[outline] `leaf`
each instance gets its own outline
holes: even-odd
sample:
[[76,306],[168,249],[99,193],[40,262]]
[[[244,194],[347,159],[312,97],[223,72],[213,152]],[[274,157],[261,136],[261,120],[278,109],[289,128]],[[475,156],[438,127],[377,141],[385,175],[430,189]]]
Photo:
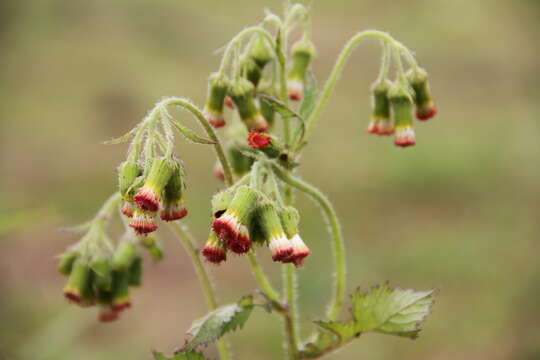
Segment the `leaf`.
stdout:
[[193,131],[182,125],[177,121],[171,118],[169,118],[169,120],[181,134],[189,140],[193,142],[198,144],[215,145],[216,143],[217,142],[204,138],[200,137],[193,132]]
[[201,353],[193,351],[178,353],[171,357],[168,357],[159,352],[155,351],[153,351],[153,356],[154,360],[206,360],[206,359]]
[[307,83],[305,89],[304,94],[304,98],[300,106],[299,112],[303,119],[307,119],[310,115],[314,108],[316,102],[318,91],[318,85],[315,77],[310,73],[306,82]]
[[361,332],[372,331],[401,336],[412,338],[416,338],[420,330],[420,326],[424,319],[430,313],[433,302],[433,296],[434,290],[426,291],[415,291],[411,289],[389,288],[388,283],[371,289],[366,294],[362,295],[359,289],[353,294],[352,299],[353,304],[352,311],[356,326],[356,331]]
[[193,335],[193,339],[185,346],[185,350],[192,350],[201,345],[205,345],[216,340],[228,332],[233,331],[243,326],[249,317],[254,306],[252,296],[248,296],[243,298],[237,303],[227,305],[220,307],[199,320],[196,320],[188,331],[189,334]]
[[141,124],[139,124],[125,134],[119,137],[111,139],[111,140],[104,141],[103,144],[108,145],[113,145],[123,143],[125,142],[136,133],[139,128],[140,128]]
[[300,114],[288,107],[288,106],[278,99],[269,95],[261,93],[259,96],[260,100],[265,102],[276,111],[283,117],[293,117],[298,119],[300,123],[300,129],[296,132],[300,131],[300,135],[297,142],[299,143],[303,140],[305,132],[305,123],[304,119]]

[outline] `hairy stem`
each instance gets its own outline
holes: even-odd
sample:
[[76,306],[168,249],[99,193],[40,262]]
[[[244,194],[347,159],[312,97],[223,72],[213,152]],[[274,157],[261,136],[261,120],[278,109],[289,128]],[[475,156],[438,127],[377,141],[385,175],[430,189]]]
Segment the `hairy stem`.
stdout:
[[345,46],[339,56],[327,80],[317,103],[313,111],[307,120],[306,125],[306,132],[305,139],[307,140],[311,134],[315,126],[317,121],[321,114],[322,110],[327,103],[345,66],[348,59],[359,43],[366,38],[378,38],[390,44],[404,53],[407,59],[413,67],[417,67],[416,61],[410,51],[402,44],[385,32],[374,30],[367,30],[358,33],[351,38]]
[[[209,276],[209,275],[199,255],[199,253],[196,247],[196,242],[186,225],[181,225],[177,222],[172,222],[169,224],[178,237],[184,248],[190,257],[195,268],[199,281],[207,302],[209,309],[214,311],[217,307],[217,303]],[[217,347],[221,360],[229,360],[231,357],[225,340],[222,338],[217,341]]]
[[334,321],[340,313],[345,295],[346,291],[346,267],[344,249],[344,242],[340,224],[336,212],[328,198],[316,188],[300,179],[285,172],[276,165],[273,165],[274,172],[280,179],[313,199],[321,208],[326,218],[331,230],[331,234],[334,250],[334,258],[336,271],[335,276],[334,295],[330,306],[327,311],[327,318]]
[[255,255],[253,251],[250,251],[247,255],[250,266],[254,276],[256,280],[259,284],[265,296],[272,302],[273,306],[282,311],[282,308],[278,294],[271,285],[262,268],[258,262]]

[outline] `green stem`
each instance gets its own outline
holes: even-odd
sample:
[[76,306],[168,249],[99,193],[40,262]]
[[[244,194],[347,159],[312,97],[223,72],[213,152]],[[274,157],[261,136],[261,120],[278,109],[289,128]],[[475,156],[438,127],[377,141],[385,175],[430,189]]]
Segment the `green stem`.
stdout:
[[298,351],[298,336],[299,330],[298,323],[297,300],[296,287],[297,289],[297,274],[294,265],[290,264],[283,264],[282,268],[284,284],[284,293],[288,308],[288,318],[285,319],[285,328],[289,342],[289,352],[292,359],[296,358]]
[[325,84],[320,97],[313,111],[306,122],[306,131],[305,140],[307,141],[313,131],[317,121],[321,114],[322,110],[327,103],[345,66],[348,59],[359,43],[366,38],[378,38],[390,44],[404,53],[411,65],[417,66],[414,57],[406,47],[385,32],[374,30],[367,30],[358,33],[350,39],[343,49],[338,58],[328,79]]
[[[196,246],[196,242],[186,225],[181,225],[177,222],[172,222],[169,224],[178,237],[184,248],[190,257],[195,268],[199,281],[207,302],[209,309],[214,311],[217,307],[217,303],[209,276],[208,272],[203,264]],[[229,360],[231,357],[225,340],[222,338],[217,341],[217,347],[221,360]]]
[[343,303],[346,291],[346,268],[344,248],[344,242],[340,224],[336,212],[328,198],[316,188],[300,179],[289,174],[284,171],[276,165],[273,165],[274,172],[281,180],[311,197],[321,208],[330,226],[334,250],[334,258],[336,271],[335,276],[334,294],[331,305],[328,309],[327,314],[328,319],[335,320],[340,313]]
[[248,260],[254,276],[256,280],[259,284],[264,294],[272,303],[276,308],[280,309],[282,308],[278,294],[271,285],[262,268],[258,263],[258,262],[253,251],[252,251],[247,254]]

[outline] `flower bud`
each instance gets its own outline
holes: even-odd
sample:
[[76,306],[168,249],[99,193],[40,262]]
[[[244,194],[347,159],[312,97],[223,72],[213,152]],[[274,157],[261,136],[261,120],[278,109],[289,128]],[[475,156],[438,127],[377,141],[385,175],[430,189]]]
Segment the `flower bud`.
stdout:
[[119,191],[123,198],[129,198],[128,190],[129,191],[136,178],[141,175],[142,171],[135,162],[128,161],[124,161],[119,165],[118,170],[118,177]]
[[85,259],[79,258],[73,263],[71,272],[69,276],[67,284],[64,289],[64,294],[65,298],[72,302],[76,303],[82,306],[88,306],[93,304],[94,296],[92,286],[92,275],[90,267]]
[[389,91],[389,96],[395,123],[395,135],[394,142],[396,146],[406,147],[411,146],[416,144],[415,133],[413,126],[412,107],[412,100],[410,95],[406,88],[399,84],[394,84]]
[[247,140],[248,144],[254,149],[258,149],[265,153],[269,158],[275,158],[279,156],[283,150],[275,137],[264,133],[252,130],[249,134]]
[[389,135],[393,133],[394,129],[391,118],[390,101],[388,97],[388,93],[391,84],[388,80],[383,82],[378,82],[374,83],[371,89],[372,93],[372,118],[368,129],[368,133],[382,135]]
[[213,169],[213,175],[218,179],[223,182],[225,181],[224,169],[220,161],[216,161],[216,162]]
[[184,205],[183,186],[181,165],[177,163],[171,176],[164,190],[164,207],[160,214],[161,219],[165,221],[172,221],[182,219],[188,214],[188,210]]
[[127,217],[132,218],[135,211],[137,207],[134,201],[123,201],[121,209],[121,213]]
[[243,56],[240,61],[241,74],[244,74],[247,79],[253,84],[254,88],[257,88],[262,76],[262,70],[256,63],[253,59],[247,56]]
[[224,100],[224,105],[231,109],[235,109],[235,107],[234,103],[231,98],[230,96],[226,96]]
[[415,69],[411,69],[407,75],[409,82],[414,91],[414,100],[416,107],[416,117],[420,120],[426,121],[435,116],[437,112],[437,109],[433,103],[429,86],[428,77],[427,73],[424,69],[419,68]]
[[223,241],[216,236],[215,232],[211,231],[208,239],[205,245],[201,251],[202,255],[204,256],[206,260],[214,264],[218,264],[226,260],[227,256],[227,249]]
[[133,261],[130,266],[129,269],[129,285],[134,286],[140,286],[142,282],[143,264],[143,260],[141,256],[137,256]]
[[208,122],[215,128],[219,128],[225,126],[225,121],[223,115],[223,107],[225,98],[229,85],[229,83],[225,75],[218,73],[214,73],[210,76],[207,101],[203,109],[203,113]]
[[242,147],[234,145],[228,149],[228,152],[234,174],[238,177],[243,176],[249,172],[254,161],[252,158],[247,156],[242,153]]
[[300,40],[293,45],[292,50],[292,66],[288,76],[288,95],[290,100],[298,101],[302,99],[303,95],[306,72],[315,53],[314,45],[311,41],[305,40]]
[[293,249],[292,254],[288,258],[283,261],[285,262],[289,262],[293,263],[296,267],[302,266],[305,258],[311,253],[309,249],[303,241],[299,234],[295,234],[290,241],[292,245]]
[[252,83],[246,79],[242,78],[235,82],[230,91],[230,95],[238,110],[241,119],[248,129],[253,129],[261,131],[265,131],[268,127],[268,124],[261,114],[254,101],[254,87]]
[[63,274],[65,275],[69,275],[71,273],[73,265],[79,255],[77,251],[73,250],[68,250],[59,257],[58,271]]
[[174,164],[168,159],[162,158],[160,159],[154,159],[147,177],[143,186],[137,190],[137,194],[135,195],[134,199],[139,207],[144,210],[154,212],[158,211],[162,193],[173,173],[174,169]]
[[284,231],[277,211],[274,205],[271,202],[267,201],[259,206],[257,213],[257,219],[266,238],[274,261],[282,261],[292,254],[293,248]]
[[136,246],[133,242],[124,240],[120,244],[116,250],[113,255],[112,264],[112,269],[115,271],[120,271],[129,269],[131,265],[138,255],[138,250]]
[[132,229],[133,228],[138,235],[142,235],[150,233],[156,231],[158,227],[155,221],[155,213],[143,210],[139,208],[136,208],[133,214],[133,218],[129,225]]
[[162,260],[164,256],[163,251],[156,237],[151,235],[140,237],[139,238],[140,244],[144,247],[149,251],[153,261],[156,262]]
[[272,53],[266,42],[263,38],[259,38],[255,41],[254,41],[249,50],[248,55],[257,65],[261,70],[272,60]]
[[302,265],[305,258],[310,254],[310,250],[305,244],[299,234],[298,225],[300,218],[298,211],[294,208],[289,206],[284,208],[279,212],[280,220],[286,235],[290,242],[293,249],[292,253],[282,262],[293,263],[298,267]]
[[112,269],[110,259],[106,257],[97,257],[92,259],[91,266],[94,276],[93,275],[94,280],[93,282],[95,287],[100,291],[110,291],[112,286]]
[[214,218],[218,218],[225,213],[227,209],[231,203],[235,195],[234,191],[229,188],[217,193],[213,195],[211,202],[212,210],[212,214]]
[[259,196],[256,191],[247,186],[241,186],[236,192],[234,197],[224,214],[213,220],[212,228],[219,238],[226,241],[227,247],[232,251],[236,253],[245,253],[251,248],[251,242],[248,230],[250,217]]
[[130,307],[131,305],[129,293],[129,285],[130,275],[127,269],[119,271],[113,271],[113,286],[111,308],[113,311],[118,312],[122,311]]

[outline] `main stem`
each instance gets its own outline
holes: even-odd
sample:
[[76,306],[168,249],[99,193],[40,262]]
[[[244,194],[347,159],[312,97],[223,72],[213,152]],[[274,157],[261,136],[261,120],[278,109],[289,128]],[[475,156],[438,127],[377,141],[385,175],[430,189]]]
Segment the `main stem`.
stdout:
[[333,320],[337,318],[341,311],[346,291],[346,267],[344,249],[344,242],[340,224],[336,212],[328,198],[316,188],[300,179],[285,172],[276,165],[273,165],[274,172],[281,180],[309,196],[319,204],[326,218],[331,230],[332,239],[334,250],[335,269],[336,267],[334,294],[331,304],[327,311],[327,315],[328,319]]
[[[197,244],[191,233],[188,231],[187,226],[183,226],[176,222],[171,222],[170,225],[174,232],[175,232],[186,251],[190,257],[198,275],[199,281],[207,302],[209,309],[213,310],[217,309],[217,303],[208,273],[202,262],[195,244]],[[225,340],[222,338],[217,341],[217,347],[221,360],[229,360],[231,357]]]

